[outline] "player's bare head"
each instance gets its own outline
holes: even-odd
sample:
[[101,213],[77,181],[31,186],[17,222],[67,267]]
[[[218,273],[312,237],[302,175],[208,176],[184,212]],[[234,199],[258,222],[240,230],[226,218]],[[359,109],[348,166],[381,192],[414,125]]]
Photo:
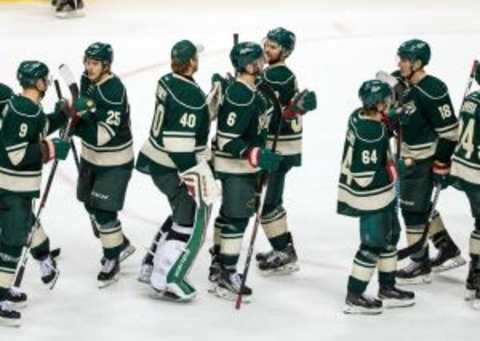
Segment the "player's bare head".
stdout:
[[193,75],[198,69],[199,65],[199,61],[198,54],[203,51],[203,47],[200,45],[194,45],[191,41],[187,40],[183,40],[178,42],[172,47],[171,54],[171,68],[173,72],[179,74],[189,76]]
[[96,82],[100,80],[103,76],[111,72],[111,66],[113,62],[113,50],[110,44],[99,42],[91,44],[85,51],[84,58],[84,64],[87,75],[91,82]]
[[280,27],[269,31],[263,41],[266,58],[269,64],[274,64],[285,60],[294,50],[296,41],[296,37],[294,33],[284,28]]
[[409,80],[415,72],[421,70],[429,63],[431,56],[431,51],[429,45],[424,41],[417,39],[414,39],[403,42],[398,49],[397,54],[399,58],[398,65],[401,75]]
[[46,64],[39,61],[23,61],[20,65],[17,71],[17,78],[22,88],[27,89],[34,89],[40,93],[41,97],[43,97],[50,83],[49,74],[49,70]]
[[264,53],[262,47],[258,44],[251,42],[241,42],[233,47],[230,53],[230,59],[233,66],[238,73],[243,74],[243,73],[254,76],[259,75],[263,70],[265,62],[265,58]]
[[366,112],[385,112],[389,109],[392,102],[393,94],[392,89],[388,83],[376,79],[374,80],[369,80],[364,82],[361,86],[358,93],[363,106]]

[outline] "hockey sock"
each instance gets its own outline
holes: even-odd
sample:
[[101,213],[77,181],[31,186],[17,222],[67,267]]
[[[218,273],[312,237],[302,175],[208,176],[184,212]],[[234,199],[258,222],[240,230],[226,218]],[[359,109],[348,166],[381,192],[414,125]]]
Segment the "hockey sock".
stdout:
[[478,258],[480,255],[480,218],[475,218],[475,228],[473,232],[470,234],[469,250],[472,260],[474,258]]
[[226,220],[226,225],[222,227],[220,249],[220,258],[221,262],[226,269],[235,270],[240,254],[244,232],[248,224],[249,218],[226,218],[225,216]]
[[104,255],[107,259],[113,259],[118,258],[122,248],[124,240],[121,223],[117,218],[117,213],[96,209],[90,209],[90,213],[92,213],[95,219],[96,224],[100,234],[100,239],[103,247]]
[[394,248],[384,248],[380,254],[380,257],[377,265],[378,267],[379,274],[378,278],[380,287],[393,287],[395,284],[395,274],[397,267],[397,250]]
[[377,263],[379,259],[380,249],[371,247],[361,244],[359,249],[356,254],[353,263],[351,276],[350,274],[347,287],[349,292],[359,294],[361,294],[365,291],[372,276],[375,270]]
[[287,245],[290,241],[288,231],[287,214],[283,207],[279,207],[268,213],[262,215],[261,222],[266,235],[270,243],[275,250],[283,250]]
[[214,225],[214,247],[215,251],[220,249],[222,229],[228,225],[224,217],[220,214],[216,219]]
[[39,224],[38,228],[35,229],[32,238],[32,244],[31,253],[33,258],[40,261],[44,259],[49,256],[50,250],[50,243],[49,239],[44,230],[41,224]]
[[22,251],[22,247],[14,246],[7,245],[3,243],[0,243],[0,302],[6,298],[9,289],[12,285],[15,277],[16,268],[20,258]]
[[[402,211],[406,226],[407,240],[408,245],[413,245],[421,239],[426,226],[426,223],[428,219],[428,212],[421,213],[406,211]],[[410,258],[415,261],[419,261],[423,260],[428,257],[428,243],[429,242],[425,241],[425,247]]]
[[429,235],[434,245],[437,249],[442,248],[452,247],[456,249],[457,247],[453,241],[445,227],[442,219],[439,213],[435,212],[434,216],[431,222],[429,230]]

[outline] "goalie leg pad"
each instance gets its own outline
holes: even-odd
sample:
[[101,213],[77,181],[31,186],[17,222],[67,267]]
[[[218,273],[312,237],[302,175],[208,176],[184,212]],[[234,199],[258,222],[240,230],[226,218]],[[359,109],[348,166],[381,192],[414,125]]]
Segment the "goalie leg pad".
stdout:
[[172,231],[181,234],[189,236],[187,241],[169,239],[162,245],[158,248],[154,258],[154,266],[151,278],[152,287],[157,291],[162,291],[170,294],[182,301],[186,301],[194,299],[196,295],[196,291],[194,287],[189,284],[186,278],[194,262],[203,243],[205,229],[208,223],[208,208],[202,205],[197,209],[194,226],[190,228],[181,227],[174,223],[172,226]]

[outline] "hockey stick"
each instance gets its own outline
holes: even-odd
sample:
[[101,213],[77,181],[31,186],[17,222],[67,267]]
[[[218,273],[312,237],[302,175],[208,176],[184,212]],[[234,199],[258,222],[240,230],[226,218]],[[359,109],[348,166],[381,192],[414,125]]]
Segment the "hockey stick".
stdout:
[[[261,222],[261,218],[265,199],[268,186],[269,174],[268,172],[263,172],[257,187],[257,197],[260,196],[257,206],[253,228],[248,248],[243,274],[241,285],[237,297],[235,308],[240,309],[242,301],[242,293],[244,290],[253,254],[256,237],[258,233],[258,229]],[[275,153],[277,146],[278,139],[281,130],[283,119],[281,116],[282,111],[280,103],[272,88],[265,82],[261,82],[258,86],[259,90],[262,92],[271,100],[274,107],[274,111],[280,113],[279,122],[274,137],[271,150]]]
[[[424,246],[428,237],[429,232],[431,223],[435,210],[436,205],[438,200],[439,193],[442,188],[438,189],[438,185],[436,185],[434,197],[432,207],[429,215],[429,219],[420,239],[417,242],[398,251],[398,259],[402,260],[423,249]],[[470,91],[475,75],[477,69],[479,65],[479,61],[474,60],[469,76],[462,100],[460,111],[463,106],[465,99],[468,95]]]
[[[238,45],[239,41],[239,35],[238,33],[234,33],[233,36],[233,46],[234,46]],[[236,78],[238,76],[238,72],[236,69],[234,73],[235,75]]]
[[[70,144],[78,174],[80,175],[80,163],[78,154],[74,140],[70,138]],[[78,87],[73,80],[74,84],[69,84],[69,88],[72,96],[72,100],[78,99],[79,90],[78,92]],[[61,88],[58,80],[55,80],[54,83],[58,99],[62,99],[64,98],[62,94]],[[96,238],[99,238],[99,233],[94,221],[92,217],[89,214],[89,219],[91,224],[92,230]],[[69,75],[64,81],[72,81],[72,79],[69,79]],[[61,68],[66,68],[66,66],[62,65]],[[63,74],[70,71],[64,71]],[[64,75],[61,76],[65,79]]]

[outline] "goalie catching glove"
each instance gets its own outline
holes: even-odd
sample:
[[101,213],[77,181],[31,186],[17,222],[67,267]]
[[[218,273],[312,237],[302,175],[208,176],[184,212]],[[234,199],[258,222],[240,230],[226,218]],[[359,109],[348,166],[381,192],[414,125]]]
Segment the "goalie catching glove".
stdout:
[[225,93],[228,86],[233,82],[233,78],[228,74],[226,78],[217,73],[213,74],[211,81],[212,85],[211,90],[208,95],[206,101],[208,105],[210,116],[211,121],[215,120],[218,114],[218,110],[223,103]]
[[317,105],[316,96],[315,92],[306,89],[296,95],[290,102],[282,113],[282,117],[286,120],[290,120],[294,118],[298,115],[302,115],[308,112],[316,109]]
[[199,207],[203,203],[208,206],[213,204],[220,195],[220,189],[216,182],[212,172],[210,168],[205,160],[201,160],[197,165],[179,174],[180,178],[187,187],[189,193]]

